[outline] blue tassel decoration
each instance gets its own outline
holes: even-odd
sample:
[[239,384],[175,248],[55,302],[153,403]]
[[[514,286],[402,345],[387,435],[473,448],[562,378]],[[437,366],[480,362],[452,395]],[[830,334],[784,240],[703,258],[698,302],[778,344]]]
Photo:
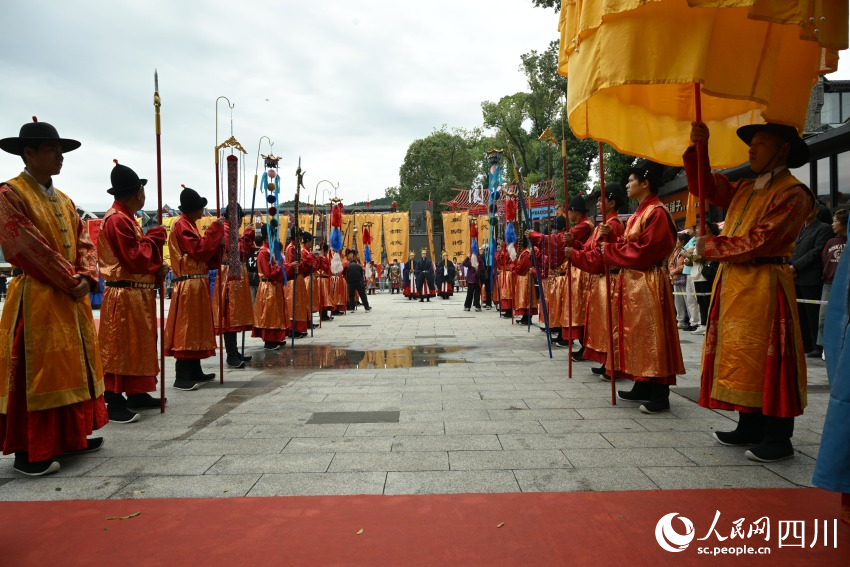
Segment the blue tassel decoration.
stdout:
[[336,252],[340,252],[343,247],[343,239],[341,231],[338,227],[333,227],[331,231],[330,238],[330,248]]
[[368,263],[372,262],[372,260],[371,247],[367,245],[367,246],[364,247],[364,259],[366,263]]

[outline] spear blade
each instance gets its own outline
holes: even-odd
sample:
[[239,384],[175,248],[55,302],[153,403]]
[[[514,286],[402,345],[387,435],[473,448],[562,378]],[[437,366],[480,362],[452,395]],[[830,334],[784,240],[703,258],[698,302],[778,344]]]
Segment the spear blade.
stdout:
[[156,69],[155,70],[155,74],[154,78],[155,82],[155,93],[158,93],[158,73]]

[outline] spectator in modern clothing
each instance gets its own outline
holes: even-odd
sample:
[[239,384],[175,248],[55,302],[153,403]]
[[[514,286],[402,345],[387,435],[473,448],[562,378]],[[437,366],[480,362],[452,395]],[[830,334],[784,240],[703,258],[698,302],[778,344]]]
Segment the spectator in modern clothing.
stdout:
[[674,293],[674,299],[679,329],[686,329],[690,328],[688,321],[688,314],[685,295],[686,283],[686,277],[683,273],[684,264],[686,255],[683,249],[684,245],[690,238],[687,233],[678,233],[676,246],[668,262],[668,270]]
[[358,293],[362,304],[367,312],[371,310],[366,294],[365,283],[365,274],[362,266],[360,265],[359,260],[355,254],[349,255],[349,262],[347,275],[348,291],[348,310],[354,310],[355,306],[355,293]]
[[[708,320],[708,311],[710,306],[713,277],[709,278],[703,273],[706,263],[705,259],[699,255],[692,258],[692,267],[691,276],[693,280],[697,301],[700,312],[700,325],[690,333],[697,335],[704,335],[706,331],[706,324]],[[708,223],[706,226],[711,236],[718,236],[720,232],[719,227],[714,223]]]
[[696,294],[692,272],[692,257],[695,252],[697,230],[697,226],[694,225],[688,228],[688,235],[692,238],[684,245],[684,250],[686,254],[685,265],[683,269],[683,273],[686,277],[686,282],[685,297],[691,331],[695,330],[703,323],[700,317],[699,307]]
[[6,298],[5,297],[7,289],[7,277],[5,273],[0,273],[0,299]]
[[848,211],[843,209],[835,212],[833,216],[832,229],[836,236],[827,242],[822,253],[823,277],[823,284],[819,317],[816,345],[818,350],[822,351],[824,342],[824,324],[827,307],[826,302],[830,299],[832,285],[840,258],[844,247],[847,241],[847,229]]
[[480,254],[476,254],[467,257],[464,261],[462,265],[466,272],[467,293],[464,305],[464,310],[469,311],[474,304],[475,311],[480,312],[481,308],[480,301],[481,295],[479,277],[479,270],[484,267],[484,261]]
[[[797,238],[790,262],[795,281],[795,287],[798,299],[809,300],[819,300],[822,294],[823,274],[822,253],[827,242],[833,235],[830,225],[819,219],[821,208],[816,206],[812,210],[805,222],[804,226]],[[798,303],[799,320],[804,349],[808,358],[820,358],[823,349],[816,345],[819,314],[819,304]]]

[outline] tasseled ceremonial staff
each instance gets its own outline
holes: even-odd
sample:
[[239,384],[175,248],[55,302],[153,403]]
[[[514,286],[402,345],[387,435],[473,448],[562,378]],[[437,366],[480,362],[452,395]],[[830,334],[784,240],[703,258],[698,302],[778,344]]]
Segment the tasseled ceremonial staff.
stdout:
[[[225,96],[219,96],[216,100],[216,126],[214,150],[216,194],[216,207],[219,218],[222,212],[221,207],[220,168],[218,137],[218,104],[219,100],[224,99],[232,112],[235,105]],[[219,328],[221,331],[223,324],[223,309],[224,287],[222,284],[217,298],[219,310]],[[220,375],[223,382],[224,368],[223,334],[219,340]],[[221,267],[219,267],[217,277],[221,277],[222,273]],[[232,117],[231,119],[231,131],[232,129]],[[220,245],[224,247],[224,241]]]
[[[537,262],[533,244],[529,241],[531,248],[531,259],[535,272],[535,278],[538,289],[541,295],[542,307],[544,315],[544,323],[546,331],[548,349],[550,358],[553,358],[552,349],[551,331],[549,325],[548,311],[546,301],[543,292],[543,288],[540,277],[540,271]],[[514,155],[511,154],[514,170],[515,179],[517,183],[517,192],[524,215],[525,222],[527,227],[531,227],[532,225],[530,208],[526,206],[525,199],[522,192],[522,187],[524,183]],[[530,327],[531,316],[530,309],[531,306],[529,301],[528,318]]]
[[[158,224],[162,226],[162,210],[163,206],[162,193],[161,141],[161,129],[160,114],[161,100],[158,91],[158,74],[155,69],[155,88],[154,97],[155,119],[156,159],[157,164],[156,168],[157,174],[157,195],[158,199],[157,220]],[[164,413],[166,400],[165,393],[165,354],[164,333],[165,319],[164,306],[165,286],[163,281],[160,285],[159,295],[160,303],[160,391],[160,407],[161,413]]]
[[[303,179],[304,173],[301,168],[301,159],[299,156],[298,166],[296,172],[296,189],[293,210],[294,214],[293,249],[295,261],[300,264],[301,254],[301,245],[299,235],[299,210],[300,188],[303,187]],[[296,270],[296,277],[293,282],[292,303],[292,349],[294,349],[295,343],[296,328],[297,296],[297,278],[300,265]],[[310,325],[312,328],[312,312],[310,315]]]
[[344,241],[341,229],[342,222],[343,208],[342,201],[335,197],[330,200],[332,205],[330,223],[331,227],[330,236],[330,247],[333,252],[331,262],[331,274],[337,277],[334,282],[334,298],[336,298],[340,283],[343,266],[342,260],[340,255],[343,248]]

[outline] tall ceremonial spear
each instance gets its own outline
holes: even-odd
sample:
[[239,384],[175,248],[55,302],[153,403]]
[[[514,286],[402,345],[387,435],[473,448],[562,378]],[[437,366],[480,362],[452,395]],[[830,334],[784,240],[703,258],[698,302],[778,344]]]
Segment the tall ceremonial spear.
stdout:
[[[551,332],[549,324],[548,310],[543,288],[540,277],[540,272],[535,253],[533,243],[529,241],[531,245],[531,260],[534,268],[537,287],[540,294],[546,332],[548,349],[550,358],[553,358]],[[526,206],[525,200],[522,190],[524,183],[514,155],[511,151],[511,155],[514,171],[515,179],[517,183],[517,194],[519,198],[525,221],[527,227],[531,227],[532,223],[530,207]],[[529,301],[528,318],[530,324],[531,317],[531,306]]]
[[[158,204],[157,215],[157,223],[162,226],[162,210],[163,206],[162,193],[161,143],[161,129],[160,114],[161,100],[158,91],[158,74],[155,68],[155,90],[154,94],[155,122],[157,189]],[[160,286],[159,294],[160,304],[160,393],[160,407],[161,413],[164,413],[165,407],[165,353],[164,331],[165,321],[164,306],[165,286],[163,281]]]
[[[300,264],[301,255],[301,247],[298,236],[299,228],[299,209],[300,189],[303,185],[303,177],[304,173],[301,168],[301,159],[299,155],[298,166],[296,172],[296,189],[293,208],[294,212],[293,249],[295,261]],[[296,270],[295,280],[293,281],[292,300],[292,347],[294,350],[295,342],[296,329],[297,295],[297,282],[298,270],[300,270],[300,265]],[[310,324],[312,327],[312,312],[310,315]]]
[[[611,362],[611,368],[607,370],[610,374],[611,378],[611,385],[612,405],[616,405],[616,401],[617,397],[615,384],[616,380],[614,373],[614,355],[615,357],[613,336],[614,332],[612,321],[611,292],[611,279],[609,266],[605,263],[606,295],[606,318],[608,329],[608,350]],[[602,220],[605,224],[607,216],[606,203],[607,195],[605,187],[603,147],[603,143],[598,141],[600,183],[601,197],[600,201],[602,209]],[[608,242],[609,238],[605,237],[603,242]]]

